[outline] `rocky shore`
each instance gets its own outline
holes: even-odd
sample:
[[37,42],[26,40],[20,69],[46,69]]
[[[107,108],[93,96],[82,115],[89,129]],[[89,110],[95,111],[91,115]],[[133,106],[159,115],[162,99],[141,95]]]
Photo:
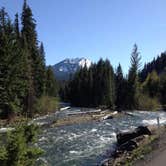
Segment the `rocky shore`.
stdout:
[[[145,165],[147,166],[150,161],[154,158],[154,154],[160,149],[160,152],[162,149],[166,149],[166,135],[165,130],[166,132],[166,127],[164,126],[160,127],[160,128],[156,126],[140,126],[133,131],[124,133],[121,133],[117,134],[117,147],[115,151],[111,157],[107,160],[102,163],[102,166],[125,166],[123,165],[130,166],[141,166]],[[165,142],[163,147],[161,144],[162,143]]]

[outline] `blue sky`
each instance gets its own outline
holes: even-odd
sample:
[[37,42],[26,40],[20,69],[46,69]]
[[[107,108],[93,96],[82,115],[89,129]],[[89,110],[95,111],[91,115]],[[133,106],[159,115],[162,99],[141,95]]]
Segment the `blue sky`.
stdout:
[[[101,57],[109,59],[114,67],[120,62],[125,72],[127,72],[130,62],[130,55],[134,43],[137,43],[140,52],[142,57],[142,63],[150,61],[161,52],[166,50],[166,0],[28,0],[28,3],[32,8],[34,16],[37,22],[37,28],[39,40],[43,41],[45,48],[47,65],[56,63],[66,58],[85,57],[90,59],[95,62]],[[22,8],[23,0],[0,0],[0,7],[4,6],[12,18],[14,14],[18,11],[20,15]]]

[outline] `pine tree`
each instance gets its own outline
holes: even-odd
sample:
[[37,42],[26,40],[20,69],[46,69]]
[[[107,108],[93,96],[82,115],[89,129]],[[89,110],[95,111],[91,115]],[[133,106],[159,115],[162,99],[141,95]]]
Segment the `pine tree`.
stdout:
[[18,13],[16,13],[15,18],[14,25],[14,29],[16,36],[17,39],[20,40],[20,35],[19,24],[19,20]]
[[137,106],[137,100],[139,93],[138,95],[139,91],[138,77],[138,73],[141,65],[140,62],[141,59],[140,54],[138,51],[138,48],[136,44],[135,43],[132,54],[131,55],[131,66],[129,70],[128,79],[128,98],[127,96],[128,102],[127,100],[129,109],[135,109]]
[[7,37],[6,32],[8,16],[3,7],[0,11],[0,44],[1,42],[0,47],[0,107],[1,115],[5,110],[5,114],[8,114],[10,110],[9,109],[9,96],[7,92],[7,80],[9,71],[8,67],[9,55],[5,52],[7,52],[6,47],[7,49]]
[[33,106],[36,100],[35,94],[35,90],[34,85],[33,78],[32,61],[29,50],[28,49],[26,38],[23,35],[22,37],[23,43],[22,48],[23,46],[23,53],[25,70],[24,71],[24,77],[23,77],[26,82],[25,86],[26,94],[24,98],[24,114],[27,116],[32,117],[33,115]]
[[88,84],[87,89],[87,102],[88,100],[87,105],[89,106],[93,105],[93,97],[94,99],[93,94],[93,86],[94,82],[93,73],[93,65],[89,68],[88,73],[88,79],[87,86]]
[[105,62],[105,66],[106,70],[105,68],[106,72],[105,70],[106,74],[105,80],[106,90],[106,95],[105,93],[106,98],[106,100],[105,98],[106,102],[105,104],[109,107],[114,109],[115,99],[115,85],[114,72],[112,67],[109,61],[110,60],[106,60]]
[[46,74],[46,95],[48,96],[52,96],[56,97],[58,92],[58,88],[56,80],[53,72],[51,67],[50,65],[47,69]]
[[[38,44],[37,40],[36,25],[36,21],[34,20],[32,12],[30,8],[27,4],[26,0],[24,0],[23,8],[22,13],[22,34],[26,39],[28,48],[31,52],[32,54],[35,49],[36,49]],[[33,55],[32,56],[34,59]]]
[[46,78],[46,72],[45,59],[45,55],[44,46],[42,42],[39,48],[39,57],[38,72],[38,82],[40,86],[39,85],[39,90],[38,95],[39,97],[45,94],[45,90]]
[[126,90],[125,86],[126,88],[125,80],[123,76],[123,72],[120,64],[119,64],[116,70],[115,78],[116,92],[116,100],[115,104],[118,110],[120,110],[124,108],[125,106],[125,102]]
[[31,94],[27,94],[27,106],[29,111],[27,112],[32,112],[32,106],[28,106],[28,103],[32,105],[33,105],[36,99],[37,98],[42,96],[45,92],[45,78],[46,80],[45,71],[45,58],[44,47],[42,43],[39,49],[38,46],[38,44],[36,28],[36,21],[34,20],[32,12],[30,7],[27,5],[26,0],[24,2],[22,14],[22,37],[24,41],[26,44],[26,52],[27,58],[28,64],[27,62],[29,72],[28,77],[29,88],[28,93],[30,93]]
[[162,73],[159,79],[159,96],[160,94],[159,98],[160,96],[160,101],[162,104],[163,105],[166,107],[166,74],[164,71],[163,74]]
[[0,23],[2,28],[0,33],[2,34],[1,37],[0,57],[1,62],[0,66],[1,74],[1,95],[3,95],[1,99],[2,99],[1,104],[1,109],[6,112],[5,113],[8,117],[12,114],[19,113],[23,110],[22,101],[23,103],[23,98],[25,94],[24,84],[24,80],[22,78],[23,74],[22,71],[23,67],[22,64],[23,60],[22,51],[18,37],[15,30],[15,27],[11,22],[4,10],[3,8],[0,13],[1,13],[1,23]]
[[0,154],[0,165],[3,166],[34,166],[37,164],[36,162],[38,158],[42,155],[44,151],[41,149],[34,146],[32,146],[36,143],[38,132],[38,127],[34,125],[28,125],[23,124],[20,126],[15,126],[15,130],[8,133],[6,137],[5,138],[5,144],[4,141],[0,140],[0,147],[1,145]]
[[33,105],[35,101],[36,96],[35,77],[35,64],[37,49],[37,35],[35,30],[36,26],[35,22],[33,18],[32,12],[30,8],[27,4],[26,0],[24,0],[22,15],[21,20],[22,18],[22,29],[21,34],[22,32],[22,38],[24,46],[24,52],[27,57],[26,56],[27,64],[27,71],[28,69],[27,75],[27,79],[28,85],[27,94],[25,98],[25,109],[29,117],[33,115]]
[[81,106],[85,107],[94,106],[100,106],[105,107],[114,108],[115,97],[115,93],[114,74],[113,69],[109,61],[108,60],[104,61],[101,58],[97,64],[93,64],[89,69],[85,66],[85,67],[80,69],[74,76],[72,80],[69,83],[68,89],[70,89],[68,94],[71,103],[76,106]]
[[[18,14],[15,15],[15,19],[13,23],[10,19],[4,8],[0,9],[0,114],[9,117],[16,114],[25,114],[29,116],[33,116],[34,112],[34,106],[38,97],[45,95],[46,91],[46,76],[45,55],[43,43],[38,48],[38,42],[37,38],[36,25],[32,12],[30,8],[27,4],[25,0],[24,2],[21,20],[22,22],[22,28],[20,33],[19,22],[19,18]],[[47,94],[57,96],[57,85],[53,75],[52,71],[47,70],[48,74],[47,89]]]
[[104,86],[104,62],[101,58],[97,63],[96,68],[94,75],[94,104],[97,106],[99,106],[103,104],[104,98],[105,89]]
[[153,61],[150,62],[144,65],[144,67],[139,74],[140,77],[142,82],[145,81],[146,77],[147,79],[148,74],[152,72],[154,70],[156,71],[158,75],[163,74],[161,73],[165,70],[166,66],[166,52],[164,52],[159,56],[156,57],[158,58],[154,58]]

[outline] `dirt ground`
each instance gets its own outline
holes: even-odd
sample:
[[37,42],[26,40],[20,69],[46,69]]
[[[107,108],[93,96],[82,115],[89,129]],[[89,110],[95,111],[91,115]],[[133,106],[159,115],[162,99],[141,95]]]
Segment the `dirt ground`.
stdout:
[[136,162],[134,165],[137,166],[166,166],[166,131],[162,131],[164,132],[161,132],[159,138],[157,142],[154,142],[156,143],[152,145],[154,149],[153,151],[145,155],[144,159]]

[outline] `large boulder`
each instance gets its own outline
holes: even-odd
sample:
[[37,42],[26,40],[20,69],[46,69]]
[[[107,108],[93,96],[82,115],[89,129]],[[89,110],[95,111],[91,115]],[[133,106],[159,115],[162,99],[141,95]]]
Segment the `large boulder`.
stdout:
[[121,145],[133,139],[142,135],[151,135],[151,133],[149,129],[145,126],[139,126],[139,127],[134,130],[135,131],[130,132],[126,132],[117,134],[117,141],[118,145]]

